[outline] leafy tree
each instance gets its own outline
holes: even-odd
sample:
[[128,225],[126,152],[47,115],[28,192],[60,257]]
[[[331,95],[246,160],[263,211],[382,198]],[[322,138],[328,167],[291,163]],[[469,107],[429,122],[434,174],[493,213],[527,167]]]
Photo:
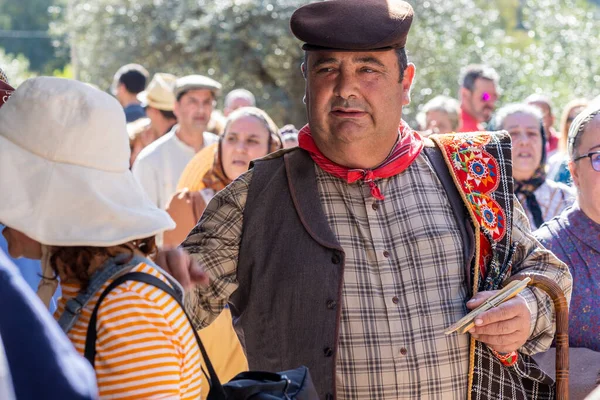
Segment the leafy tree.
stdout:
[[22,55],[15,56],[11,54],[7,54],[3,49],[0,49],[0,66],[6,74],[11,85],[16,88],[19,85],[25,80],[35,75],[29,69],[30,64],[26,57]]
[[[302,55],[299,42],[293,38],[289,29],[289,18],[294,9],[309,1],[291,0],[78,0],[69,14],[66,5],[54,8],[58,20],[53,26],[53,33],[64,36],[70,34],[78,56],[80,77],[107,89],[115,71],[124,63],[139,62],[153,72],[170,72],[180,75],[191,73],[208,74],[223,83],[225,92],[236,87],[245,87],[257,95],[259,105],[267,110],[279,124],[288,123],[303,124],[306,118],[302,102],[304,83],[299,71]],[[501,102],[517,101],[534,92],[547,93],[560,107],[574,97],[595,95],[600,82],[600,49],[597,45],[598,9],[584,0],[522,0],[522,22],[518,17],[519,0],[501,0],[494,2],[483,0],[409,0],[415,8],[416,16],[408,42],[409,59],[417,65],[417,76],[412,95],[414,103],[405,110],[405,117],[412,122],[419,106],[440,93],[457,96],[458,90],[457,78],[461,67],[474,62],[484,62],[496,68],[500,74],[504,94]]]
[[30,60],[31,70],[48,73],[54,68],[62,68],[66,62],[65,54],[61,52],[57,58],[53,41],[47,33],[51,17],[48,10],[55,0],[0,0],[0,30],[4,31],[0,36],[0,48],[4,48],[7,53],[22,54]]

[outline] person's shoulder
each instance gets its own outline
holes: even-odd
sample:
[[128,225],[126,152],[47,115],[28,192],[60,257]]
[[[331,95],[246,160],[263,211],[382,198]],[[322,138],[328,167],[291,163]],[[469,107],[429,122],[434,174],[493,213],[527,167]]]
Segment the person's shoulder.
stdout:
[[554,192],[559,191],[563,193],[565,197],[574,198],[576,193],[575,192],[574,188],[571,187],[561,182],[557,182],[549,179],[546,179],[543,185],[544,185]]
[[[563,214],[560,214],[542,224],[538,229],[533,232],[534,237],[546,248],[551,251],[557,251],[557,245],[561,240],[561,236],[564,234],[568,234],[565,229],[561,221],[564,217]],[[563,213],[567,212],[566,209]]]
[[204,147],[207,147],[219,141],[219,136],[211,132],[205,132],[203,133]]
[[281,149],[276,151],[265,156],[252,161],[250,165],[251,165],[251,169],[256,163],[261,162],[265,162],[274,160],[278,160],[282,158],[287,154],[294,154],[298,152],[304,152],[304,150],[303,150],[298,147],[291,147],[293,148]]
[[141,150],[136,160],[144,164],[153,162],[163,158],[167,154],[170,152],[169,149],[174,140],[174,132],[169,132],[156,140]]
[[[148,283],[131,280],[124,282],[116,287],[107,295],[100,308],[105,312],[122,314],[131,313],[138,314],[142,312],[154,313],[158,310],[164,308],[165,298],[168,303],[177,301],[161,290],[151,290],[155,287]],[[157,278],[168,285],[174,288],[176,292],[183,293],[183,289],[179,285],[170,275],[159,267],[145,262],[141,262],[128,272],[140,272]],[[121,309],[120,305],[127,305],[127,308]]]

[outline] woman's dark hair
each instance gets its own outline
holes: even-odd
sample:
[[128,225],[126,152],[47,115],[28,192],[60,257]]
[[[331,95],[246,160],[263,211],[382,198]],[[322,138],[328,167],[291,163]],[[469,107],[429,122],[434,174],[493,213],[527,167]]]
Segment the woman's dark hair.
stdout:
[[95,258],[112,258],[118,255],[129,252],[130,256],[118,262],[124,264],[130,261],[134,254],[134,250],[138,250],[146,256],[154,255],[157,249],[154,236],[149,238],[139,239],[115,246],[109,247],[77,246],[64,247],[62,246],[51,246],[50,264],[55,274],[55,277],[59,275],[59,267],[67,273],[71,277],[75,278],[82,283],[82,291],[87,288],[91,276],[89,272],[89,267]]

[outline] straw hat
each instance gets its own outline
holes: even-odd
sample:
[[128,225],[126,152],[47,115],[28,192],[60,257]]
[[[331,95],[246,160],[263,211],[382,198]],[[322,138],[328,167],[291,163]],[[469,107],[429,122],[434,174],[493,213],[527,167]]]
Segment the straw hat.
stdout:
[[173,111],[175,100],[176,102],[175,96],[173,92],[175,83],[177,79],[174,75],[167,73],[156,73],[153,77],[146,90],[137,95],[138,100],[141,101],[143,106],[149,106],[156,109],[166,111]]
[[167,213],[154,206],[128,168],[130,152],[124,114],[118,101],[109,95],[77,81],[47,77],[39,77],[25,81],[0,110],[0,221],[43,244],[61,246],[111,246],[154,235],[176,226]]

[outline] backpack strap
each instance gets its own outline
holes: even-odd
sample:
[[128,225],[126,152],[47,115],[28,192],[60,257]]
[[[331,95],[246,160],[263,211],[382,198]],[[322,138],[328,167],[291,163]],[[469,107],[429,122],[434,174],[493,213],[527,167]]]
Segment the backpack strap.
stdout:
[[117,277],[101,294],[91,315],[86,336],[84,355],[94,368],[95,363],[97,334],[96,328],[98,311],[101,303],[108,294],[116,287],[127,281],[135,281],[145,283],[161,290],[169,295],[176,300],[184,313],[189,323],[204,360],[208,373],[208,375],[201,366],[203,372],[209,380],[211,388],[208,397],[209,400],[226,400],[226,395],[207,353],[205,348],[192,322],[183,305],[181,295],[172,288],[177,286],[167,275],[166,278],[172,286],[168,285],[163,281],[149,274],[140,272],[131,272],[124,275]]
[[86,289],[82,291],[75,297],[66,302],[64,311],[57,322],[65,334],[69,332],[78,319],[82,310],[93,297],[98,290],[108,281],[112,280],[120,275],[124,274],[140,263],[150,263],[147,259],[138,256],[134,256],[126,263],[119,263],[120,257],[111,258],[100,268],[93,274]]

